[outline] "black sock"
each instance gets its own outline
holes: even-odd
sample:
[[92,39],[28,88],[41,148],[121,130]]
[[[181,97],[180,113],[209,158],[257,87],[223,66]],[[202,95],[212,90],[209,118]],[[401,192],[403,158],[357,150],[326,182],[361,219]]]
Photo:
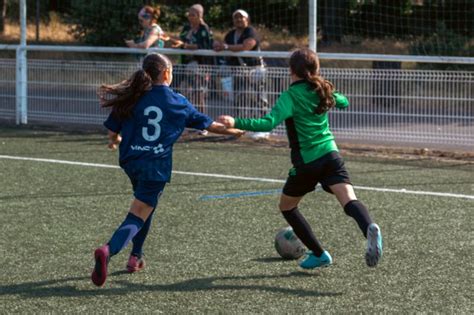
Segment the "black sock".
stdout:
[[353,200],[344,205],[344,210],[347,215],[355,219],[365,237],[367,237],[367,228],[373,221],[367,209],[362,202],[357,200]]
[[293,229],[298,238],[302,241],[305,246],[312,251],[317,257],[321,256],[324,250],[319,242],[316,238],[309,224],[304,217],[299,211],[297,207],[296,207],[288,211],[282,211],[283,216],[289,224]]

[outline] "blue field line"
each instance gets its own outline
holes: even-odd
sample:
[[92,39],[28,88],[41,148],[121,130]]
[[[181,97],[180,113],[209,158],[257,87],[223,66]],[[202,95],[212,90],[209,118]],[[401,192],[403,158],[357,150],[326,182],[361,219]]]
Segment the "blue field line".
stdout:
[[223,199],[228,198],[252,197],[256,196],[269,195],[281,193],[283,191],[280,189],[274,189],[272,190],[260,191],[248,192],[244,192],[228,194],[218,195],[204,195],[199,198],[199,200]]

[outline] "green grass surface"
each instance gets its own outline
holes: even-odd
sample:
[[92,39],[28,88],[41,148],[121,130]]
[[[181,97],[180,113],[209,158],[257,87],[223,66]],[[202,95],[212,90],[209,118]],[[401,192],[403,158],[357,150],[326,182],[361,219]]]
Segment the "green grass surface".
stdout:
[[[323,312],[346,313],[416,312],[441,313],[473,313],[474,199],[356,190],[357,195],[368,207],[383,231],[385,249],[382,263],[375,269],[367,268],[364,261],[365,242],[355,223],[344,214],[334,197],[323,192],[310,193],[301,204],[301,209],[334,259],[334,266],[320,271],[302,271],[295,262],[279,259],[273,246],[275,232],[287,224],[277,210],[278,195],[202,200],[202,196],[273,190],[281,188],[281,184],[175,174],[161,199],[145,249],[148,266],[144,271],[131,275],[123,272],[130,248],[114,256],[110,264],[110,275],[104,288],[96,288],[90,281],[93,250],[108,240],[115,228],[122,222],[131,199],[131,186],[122,170],[0,158],[0,262],[3,270],[0,276],[0,313],[138,313],[312,313]],[[355,186],[377,187],[474,195],[473,165],[460,162],[452,163],[417,160],[411,161],[347,157],[347,166]],[[175,148],[174,170],[284,179],[290,166],[288,149],[244,144],[239,141],[190,141],[178,143]],[[87,162],[117,165],[117,153],[105,149],[106,139],[103,134],[79,134],[0,127],[0,155],[7,155]]]

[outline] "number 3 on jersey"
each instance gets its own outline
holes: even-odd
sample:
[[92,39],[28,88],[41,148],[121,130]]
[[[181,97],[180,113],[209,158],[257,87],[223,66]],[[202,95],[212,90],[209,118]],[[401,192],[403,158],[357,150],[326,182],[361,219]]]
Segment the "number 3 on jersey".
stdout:
[[[144,116],[147,117],[152,116],[150,117],[153,117],[148,119],[148,125],[150,125],[153,127],[143,127],[142,130],[142,135],[145,140],[150,141],[154,141],[159,138],[161,132],[161,128],[159,124],[163,117],[163,114],[161,109],[155,106],[150,106],[145,108],[144,112]],[[150,131],[154,133],[150,134]],[[150,114],[153,113],[155,114]]]

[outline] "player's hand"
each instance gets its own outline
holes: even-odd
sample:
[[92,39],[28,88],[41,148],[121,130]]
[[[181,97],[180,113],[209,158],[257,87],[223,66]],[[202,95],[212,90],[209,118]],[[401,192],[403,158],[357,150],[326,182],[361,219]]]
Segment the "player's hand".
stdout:
[[234,117],[233,117],[229,115],[222,115],[218,117],[217,121],[221,123],[227,127],[228,128],[233,128],[235,125],[235,121]]
[[109,139],[108,148],[112,150],[116,150],[122,139],[123,138],[119,135],[115,136],[117,137],[111,138]]
[[228,128],[227,131],[231,133],[230,134],[238,138],[244,135],[246,131],[234,128]]

